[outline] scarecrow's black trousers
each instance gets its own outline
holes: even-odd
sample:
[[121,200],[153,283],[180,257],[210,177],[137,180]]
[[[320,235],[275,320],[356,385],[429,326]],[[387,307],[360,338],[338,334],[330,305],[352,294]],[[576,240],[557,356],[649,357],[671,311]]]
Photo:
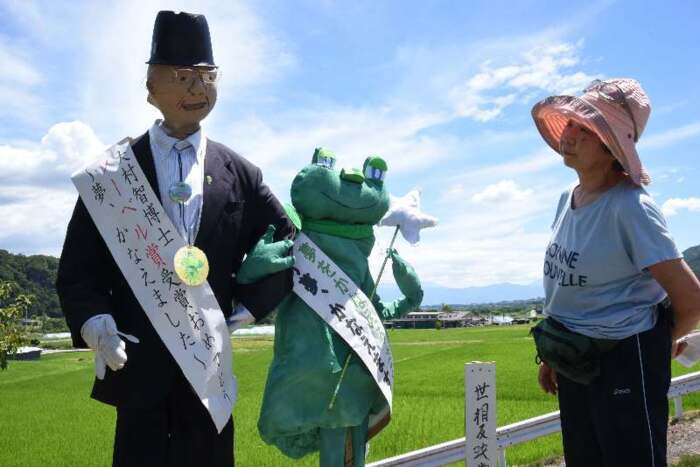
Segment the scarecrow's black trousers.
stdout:
[[668,412],[667,394],[670,382],[670,364],[671,342],[669,321],[667,313],[660,313],[656,326],[650,330],[622,340],[614,349],[603,356],[600,376],[587,386],[576,383],[558,373],[559,398],[565,459],[567,467],[648,467],[666,467]]
[[165,401],[160,405],[150,408],[127,408],[117,407],[117,417],[113,461],[115,467],[205,466],[220,467],[230,467],[234,465],[233,420],[231,419],[219,435],[208,413],[182,374],[179,371],[175,382]]

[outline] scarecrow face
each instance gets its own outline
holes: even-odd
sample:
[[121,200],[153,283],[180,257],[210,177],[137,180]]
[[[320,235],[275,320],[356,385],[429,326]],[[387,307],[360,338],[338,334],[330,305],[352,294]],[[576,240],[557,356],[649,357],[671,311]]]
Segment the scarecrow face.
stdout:
[[174,128],[180,128],[199,124],[209,113],[213,108],[217,100],[216,69],[211,67],[184,67],[164,65],[150,65],[148,74],[147,87],[149,91],[148,101],[160,110],[166,122]]
[[316,219],[327,219],[350,224],[377,224],[389,209],[389,196],[384,186],[384,176],[387,170],[387,165],[384,160],[378,157],[368,157],[365,161],[363,170],[351,169],[335,170],[335,157],[331,154],[317,150],[311,164],[303,168],[297,175],[292,183],[291,192],[292,203],[303,218]]

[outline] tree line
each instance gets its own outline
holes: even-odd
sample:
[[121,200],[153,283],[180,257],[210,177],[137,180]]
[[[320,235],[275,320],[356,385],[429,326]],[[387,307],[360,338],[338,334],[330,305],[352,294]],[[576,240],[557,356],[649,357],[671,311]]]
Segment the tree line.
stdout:
[[29,318],[37,317],[43,315],[55,318],[63,318],[55,288],[55,284],[58,265],[58,259],[52,256],[42,255],[25,256],[20,254],[13,254],[5,250],[0,249],[0,282],[11,282],[16,284],[21,294],[32,295],[32,302],[25,312]]

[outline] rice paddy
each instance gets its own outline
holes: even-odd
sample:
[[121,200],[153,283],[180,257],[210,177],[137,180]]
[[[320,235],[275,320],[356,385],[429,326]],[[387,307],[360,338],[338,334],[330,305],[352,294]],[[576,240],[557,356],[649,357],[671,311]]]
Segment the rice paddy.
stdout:
[[[495,361],[497,365],[497,419],[500,426],[556,410],[556,400],[542,392],[537,385],[533,345],[526,326],[431,330],[390,330],[390,335],[395,363],[395,385],[392,423],[370,443],[369,462],[464,436],[464,363],[471,361]],[[42,356],[41,360],[32,362],[11,362],[9,369],[0,374],[0,466],[90,466],[111,464],[115,410],[89,398],[93,375],[92,353],[65,353]],[[235,453],[237,466],[319,465],[317,457],[309,456],[296,463],[282,456],[275,448],[265,445],[258,435],[256,425],[268,366],[272,357],[272,337],[244,337],[233,339],[234,367],[239,386],[239,396],[235,411]],[[558,434],[507,450],[508,465],[525,465],[561,453],[561,440]],[[686,409],[700,409],[700,393],[683,399]],[[674,376],[690,371],[674,364]]]

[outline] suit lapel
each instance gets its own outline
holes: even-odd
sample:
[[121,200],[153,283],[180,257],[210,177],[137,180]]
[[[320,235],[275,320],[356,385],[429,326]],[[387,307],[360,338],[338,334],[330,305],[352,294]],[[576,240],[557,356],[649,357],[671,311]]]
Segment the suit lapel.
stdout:
[[234,179],[233,175],[224,161],[218,151],[212,150],[212,146],[208,140],[205,156],[204,165],[203,204],[200,223],[195,242],[198,246],[204,244],[218,222],[225,205],[229,201],[232,189]]
[[162,202],[153,157],[150,144],[149,132],[146,132],[143,136],[136,141],[132,146],[133,151],[141,168],[145,175],[151,187],[157,196],[158,200]]

